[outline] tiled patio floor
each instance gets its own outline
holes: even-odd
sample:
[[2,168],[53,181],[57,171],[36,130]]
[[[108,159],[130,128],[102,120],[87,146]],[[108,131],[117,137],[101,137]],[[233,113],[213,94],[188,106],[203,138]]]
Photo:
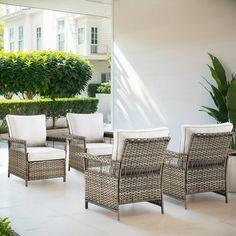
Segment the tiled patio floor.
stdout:
[[122,235],[147,236],[151,235],[170,236],[174,235],[187,236],[236,236],[236,194],[229,194],[229,203],[225,205],[223,197],[212,193],[200,194],[189,197],[188,206],[188,211],[184,210],[183,206],[179,202],[165,196],[165,214],[161,216],[160,208],[148,203],[140,203],[122,206],[121,209],[121,221],[117,222],[115,213],[97,206],[89,204],[89,210],[84,210],[84,178],[82,173],[72,170],[67,174],[67,182],[63,183],[62,179],[46,180],[29,182],[27,189],[24,185],[24,181],[14,176],[9,179],[7,177],[7,151],[6,144],[1,144],[0,155],[0,216],[5,217],[9,217],[12,223],[12,227],[22,236],[101,236],[117,236]]

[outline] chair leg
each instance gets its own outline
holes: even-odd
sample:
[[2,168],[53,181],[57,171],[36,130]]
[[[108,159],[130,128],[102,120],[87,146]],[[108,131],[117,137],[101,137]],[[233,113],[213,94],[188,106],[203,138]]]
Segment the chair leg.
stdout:
[[184,204],[185,206],[185,210],[187,210],[187,196],[185,196]]
[[120,212],[118,208],[117,213],[117,220],[120,221]]
[[70,171],[70,165],[68,165],[68,171]]
[[88,201],[85,201],[85,209],[88,209]]
[[225,202],[227,205],[228,201],[228,195],[226,191],[225,193]]
[[164,204],[163,199],[163,195],[162,193],[161,202],[161,214],[164,214]]
[[8,170],[8,178],[10,178],[10,172]]
[[63,182],[66,182],[66,176],[63,177]]
[[28,180],[25,180],[25,187],[28,187]]
[[161,208],[161,214],[164,214],[164,207],[162,203]]

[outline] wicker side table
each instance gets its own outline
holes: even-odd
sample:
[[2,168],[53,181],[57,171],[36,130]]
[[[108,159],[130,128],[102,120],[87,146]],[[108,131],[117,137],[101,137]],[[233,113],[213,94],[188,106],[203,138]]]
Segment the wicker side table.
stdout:
[[236,193],[236,150],[230,150],[228,159],[227,170],[227,188],[228,192],[232,192]]

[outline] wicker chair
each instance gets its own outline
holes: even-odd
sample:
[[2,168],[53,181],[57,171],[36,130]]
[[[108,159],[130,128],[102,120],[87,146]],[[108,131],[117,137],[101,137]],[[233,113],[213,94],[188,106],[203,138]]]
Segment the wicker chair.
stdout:
[[[105,142],[105,137],[109,138],[111,141],[112,133],[105,133],[103,127],[103,114],[99,113],[91,114],[81,114],[67,113],[67,120],[69,128],[70,135],[69,142],[69,164],[68,168],[70,171],[70,167],[74,168],[80,171],[84,172],[84,155],[86,154],[95,155],[99,155],[97,156],[103,155],[107,156],[112,154],[113,144]],[[112,158],[111,157],[106,158]]]
[[[6,119],[9,131],[8,145],[9,151],[9,156],[8,177],[12,174],[17,176],[25,180],[25,186],[28,186],[28,181],[62,177],[64,182],[66,181],[66,139],[61,137],[53,136],[46,136],[46,120],[45,115],[27,116],[23,116],[7,115]],[[46,141],[55,141],[64,143],[64,150],[53,148],[48,146]]]
[[165,160],[163,176],[163,189],[164,193],[183,201],[185,204],[185,209],[187,209],[187,195],[204,192],[215,192],[225,196],[225,202],[227,203],[226,175],[228,151],[229,146],[232,136],[232,124],[228,123],[224,123],[224,124],[197,126],[186,125],[182,127],[181,153],[169,152]]
[[162,194],[162,171],[164,155],[169,141],[169,131],[166,127],[162,129],[136,131],[115,131],[114,136],[114,151],[111,159],[105,157],[88,155],[85,156],[85,208],[88,209],[88,203],[92,203],[112,210],[117,212],[119,221],[119,206],[125,204],[146,201],[153,203],[160,206],[162,213],[164,212]]

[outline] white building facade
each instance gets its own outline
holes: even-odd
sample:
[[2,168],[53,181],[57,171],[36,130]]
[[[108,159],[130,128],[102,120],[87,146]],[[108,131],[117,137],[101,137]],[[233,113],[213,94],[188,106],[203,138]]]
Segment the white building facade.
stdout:
[[32,8],[4,5],[4,15],[0,18],[5,22],[4,45],[4,51],[22,51],[26,52],[30,51],[47,49],[52,50],[65,51],[75,53],[88,59],[93,67],[94,69],[94,74],[90,83],[98,83],[110,80],[110,70],[106,57],[110,54],[111,38],[111,19],[107,17],[85,16],[76,14],[52,11],[48,10],[32,9]]

